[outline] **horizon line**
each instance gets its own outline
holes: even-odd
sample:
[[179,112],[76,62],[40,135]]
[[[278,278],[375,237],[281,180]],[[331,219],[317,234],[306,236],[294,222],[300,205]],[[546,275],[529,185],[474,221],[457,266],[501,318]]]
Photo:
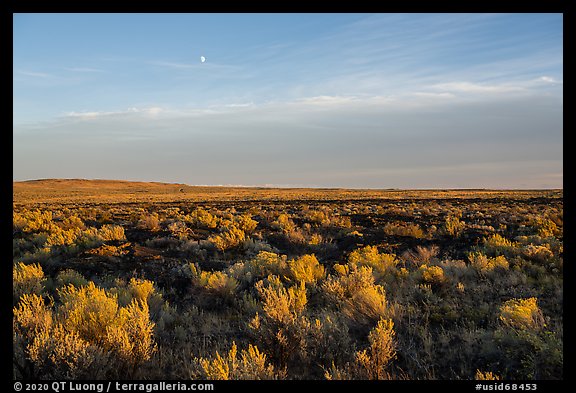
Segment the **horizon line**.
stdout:
[[417,187],[411,188],[389,187],[356,187],[334,186],[309,185],[301,184],[279,184],[269,183],[245,185],[246,184],[190,184],[179,182],[171,182],[152,180],[105,179],[101,178],[36,178],[38,179],[13,180],[13,183],[25,183],[47,181],[93,181],[114,182],[137,183],[146,183],[183,186],[192,187],[234,188],[296,189],[316,189],[339,190],[373,190],[396,191],[409,191],[413,190],[420,191],[440,191],[444,190],[449,191],[535,191],[539,190],[556,191],[563,191],[563,187],[557,187],[527,188],[513,187],[509,188],[497,187]]

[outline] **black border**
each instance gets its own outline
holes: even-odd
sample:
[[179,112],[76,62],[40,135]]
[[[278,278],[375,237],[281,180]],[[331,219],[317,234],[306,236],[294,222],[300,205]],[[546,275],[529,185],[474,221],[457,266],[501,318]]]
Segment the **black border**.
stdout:
[[255,12],[259,13],[268,12],[284,13],[289,12],[406,12],[540,12],[558,13],[566,11],[571,0],[487,0],[474,2],[462,0],[376,0],[360,2],[356,1],[305,2],[289,1],[280,2],[264,1],[249,2],[245,1],[210,1],[164,0],[160,1],[116,0],[96,0],[92,1],[64,0],[55,0],[51,1],[43,0],[7,0],[13,3],[9,6],[12,12],[36,12],[40,13],[73,12],[101,12],[105,13],[114,12],[215,12],[238,13]]

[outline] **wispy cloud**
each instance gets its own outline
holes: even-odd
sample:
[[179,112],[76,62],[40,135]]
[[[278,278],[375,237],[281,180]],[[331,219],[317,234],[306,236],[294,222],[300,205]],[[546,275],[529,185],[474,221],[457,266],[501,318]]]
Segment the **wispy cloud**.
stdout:
[[452,82],[436,84],[429,87],[432,89],[454,93],[485,93],[496,94],[518,92],[525,91],[525,89],[519,86],[501,84],[497,85],[483,84],[461,81],[459,82]]
[[213,70],[239,71],[242,67],[235,65],[217,63],[209,61],[202,63],[198,59],[198,63],[185,63],[165,61],[152,61],[146,62],[151,65],[173,69],[186,70],[204,69]]
[[67,67],[63,70],[74,72],[83,73],[100,73],[104,72],[104,70],[95,68],[85,67]]
[[[362,100],[358,97],[354,96],[335,96],[323,95],[321,96],[307,97],[299,99],[294,102],[301,103],[307,105],[311,105],[315,106],[318,105],[322,106],[329,105],[337,105],[348,104]],[[372,100],[375,97],[371,97]]]
[[139,108],[132,107],[125,110],[111,111],[82,111],[78,112],[74,111],[67,112],[62,116],[66,118],[88,120],[92,120],[100,118],[111,117],[117,117],[133,115],[139,114],[142,115],[148,115],[155,116],[165,112],[165,109],[159,107],[155,107]]
[[563,81],[559,81],[552,77],[546,76],[542,76],[536,80],[539,80],[537,81],[553,84],[563,84]]
[[20,75],[22,75],[37,78],[52,78],[55,76],[50,74],[42,72],[30,71],[23,70],[19,70],[16,72]]
[[[549,47],[547,41],[534,33],[528,36],[511,34],[505,35],[501,31],[506,15],[482,14],[418,15],[388,14],[384,15],[370,15],[329,34],[324,34],[268,59],[266,63],[268,69],[283,68],[283,64],[291,64],[294,68],[285,70],[285,77],[281,80],[296,80],[288,92],[295,96],[350,95],[370,94],[375,95],[402,94],[417,91],[426,91],[431,85],[436,85],[434,92],[442,91],[464,94],[480,94],[521,92],[525,87],[515,84],[516,80],[531,80],[543,69],[557,68],[562,66],[561,46]],[[281,92],[283,88],[282,83],[264,75],[263,79],[274,89]]]
[[208,78],[212,78],[232,80],[245,80],[254,77],[254,73],[242,65],[218,63],[208,59],[205,63],[201,63],[199,59],[197,63],[177,62],[158,60],[160,61],[148,61],[147,64],[156,67],[170,71],[170,76],[179,80],[205,80]]
[[201,66],[200,64],[180,63],[176,62],[158,61],[149,61],[148,64],[163,67],[175,69],[192,69],[197,68]]
[[451,99],[456,98],[456,95],[451,92],[415,92],[411,94],[416,97],[428,98],[435,99]]
[[225,107],[232,108],[247,108],[255,106],[253,102],[248,102],[246,103],[236,103],[226,104]]

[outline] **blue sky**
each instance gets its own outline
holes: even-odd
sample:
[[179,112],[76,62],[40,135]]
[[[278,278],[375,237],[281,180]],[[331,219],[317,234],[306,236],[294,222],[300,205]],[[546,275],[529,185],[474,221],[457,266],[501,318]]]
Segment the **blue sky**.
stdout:
[[42,178],[100,178],[211,184],[376,188],[562,188],[563,100],[563,23],[562,14],[14,14],[13,90],[14,180]]

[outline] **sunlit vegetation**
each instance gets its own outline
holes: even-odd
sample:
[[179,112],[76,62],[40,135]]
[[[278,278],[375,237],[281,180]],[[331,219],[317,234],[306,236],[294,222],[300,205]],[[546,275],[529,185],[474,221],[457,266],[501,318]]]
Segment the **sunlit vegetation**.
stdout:
[[450,236],[457,237],[461,234],[466,224],[460,220],[462,217],[462,213],[459,209],[458,211],[449,213],[445,220],[444,227],[446,234]]
[[492,271],[496,269],[500,269],[507,270],[509,267],[509,263],[503,255],[499,255],[495,257],[491,258],[484,255],[480,252],[473,252],[468,255],[468,259],[471,265],[481,273],[484,274]]
[[496,375],[491,372],[482,372],[479,370],[477,370],[475,377],[476,380],[500,380],[501,378],[497,375]]
[[67,198],[54,187],[43,201],[40,187],[13,202],[13,371],[16,379],[367,379],[371,380],[414,379],[517,380],[563,379],[563,203],[561,191],[388,191],[294,190],[204,189],[201,197],[191,188],[176,188],[172,194],[159,184],[149,199],[138,199],[129,192],[145,187],[138,183],[103,196],[100,203],[80,189],[83,200]]
[[324,276],[325,270],[324,266],[320,264],[316,257],[313,255],[304,255],[298,258],[288,261],[288,275],[293,281],[308,283],[316,283],[316,281]]
[[529,298],[527,299],[512,299],[505,302],[500,308],[500,320],[507,326],[519,329],[528,329],[539,330],[545,326],[543,314],[537,305],[537,298]]
[[388,370],[388,366],[394,359],[396,355],[393,324],[393,320],[385,320],[381,319],[373,330],[368,334],[369,348],[356,352],[353,364],[347,364],[346,368],[340,369],[333,364],[330,370],[325,373],[326,379],[357,379],[380,380],[388,380],[393,378]]
[[242,350],[239,358],[236,344],[233,341],[232,347],[226,356],[222,357],[217,351],[214,359],[198,359],[202,370],[202,377],[206,379],[217,380],[244,380],[242,379],[251,380],[278,379],[284,376],[281,372],[276,372],[273,365],[268,364],[265,354],[260,351],[257,347],[250,344],[247,350]]

